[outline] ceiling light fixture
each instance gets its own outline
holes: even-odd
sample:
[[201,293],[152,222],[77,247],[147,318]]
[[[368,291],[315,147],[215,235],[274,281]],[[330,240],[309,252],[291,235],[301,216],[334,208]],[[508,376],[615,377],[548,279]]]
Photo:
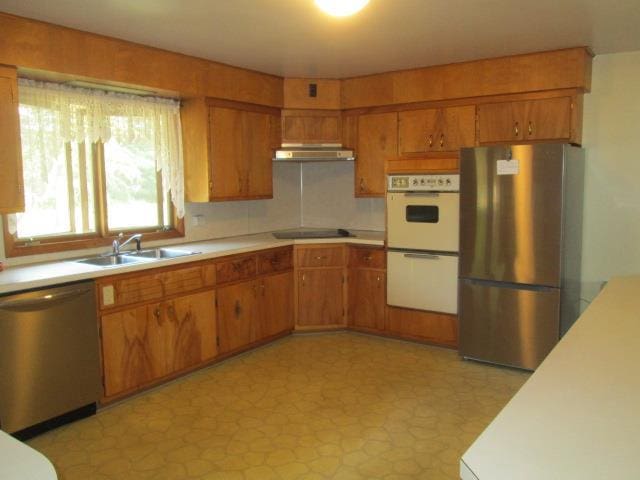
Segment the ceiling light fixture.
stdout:
[[369,0],[315,0],[316,5],[327,14],[339,17],[343,17],[355,14],[366,6],[369,2]]

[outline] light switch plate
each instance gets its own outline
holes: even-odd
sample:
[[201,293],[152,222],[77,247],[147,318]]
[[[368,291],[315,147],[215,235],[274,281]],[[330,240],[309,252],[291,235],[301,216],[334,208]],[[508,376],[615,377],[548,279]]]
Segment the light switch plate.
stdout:
[[115,303],[114,294],[114,289],[113,285],[107,285],[102,288],[102,292],[103,304],[105,306],[112,305]]

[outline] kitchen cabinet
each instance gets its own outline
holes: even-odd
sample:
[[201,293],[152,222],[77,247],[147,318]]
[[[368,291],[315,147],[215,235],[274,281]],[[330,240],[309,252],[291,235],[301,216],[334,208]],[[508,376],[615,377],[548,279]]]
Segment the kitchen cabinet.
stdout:
[[256,328],[256,283],[254,280],[224,287],[218,289],[218,324],[219,350],[221,354],[232,352],[248,345],[253,342],[256,336],[255,332]]
[[101,278],[96,282],[97,286],[104,390],[104,397],[108,399],[132,392],[167,377],[211,360],[217,355],[216,340],[215,277],[214,265],[209,262],[195,262],[189,266],[171,267]]
[[383,197],[386,190],[385,161],[397,156],[398,144],[398,115],[395,111],[390,113],[366,114],[357,116],[357,137],[355,169],[355,197]]
[[380,332],[385,330],[386,308],[386,259],[384,250],[358,247],[349,247],[349,263],[348,292],[349,298],[348,323],[351,328],[369,330]]
[[182,119],[185,173],[185,196],[187,201],[200,202],[272,198],[272,163],[273,151],[280,146],[280,114],[279,109],[235,102],[209,99],[192,99],[185,102],[181,112]]
[[456,315],[393,307],[388,307],[387,312],[387,332],[391,335],[448,347],[457,347],[458,343],[458,319]]
[[0,125],[3,125],[0,129],[0,164],[0,214],[23,212],[25,207],[24,199],[23,176],[20,136],[20,126],[18,106],[18,93],[16,68],[0,66]]
[[579,143],[576,128],[573,111],[576,105],[572,97],[561,97],[483,104],[478,106],[478,122],[479,144],[487,144],[505,142],[517,142],[563,140]]
[[218,330],[220,354],[228,354],[241,350],[254,343],[291,330],[293,326],[293,296],[292,247],[283,247],[260,252],[256,255],[242,255],[217,263],[217,275],[218,283],[233,282],[235,283],[218,288]]
[[310,329],[345,326],[345,249],[343,245],[330,247],[315,245],[296,247],[296,273],[297,303],[296,328],[301,330]]
[[475,122],[476,114],[474,105],[468,105],[433,109],[426,109],[403,111],[399,113],[399,125],[398,130],[399,154],[413,156],[436,152],[456,152],[462,147],[475,146]]
[[342,143],[341,136],[342,125],[341,112],[338,110],[293,110],[287,109],[282,111],[282,143],[295,143],[318,144],[326,143],[333,144],[338,144]]
[[170,301],[149,304],[106,314],[101,317],[101,340],[103,359],[104,390],[105,397],[137,389],[156,380],[212,359],[216,353],[215,291],[208,291],[180,297]]

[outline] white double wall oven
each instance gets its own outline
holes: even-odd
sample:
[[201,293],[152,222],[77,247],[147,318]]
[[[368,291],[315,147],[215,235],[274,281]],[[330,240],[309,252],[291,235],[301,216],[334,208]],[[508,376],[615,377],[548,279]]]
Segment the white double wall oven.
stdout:
[[387,238],[388,244],[387,267],[387,301],[389,305],[413,309],[453,314],[457,312],[458,259],[459,231],[459,175],[417,175],[389,175],[387,187]]

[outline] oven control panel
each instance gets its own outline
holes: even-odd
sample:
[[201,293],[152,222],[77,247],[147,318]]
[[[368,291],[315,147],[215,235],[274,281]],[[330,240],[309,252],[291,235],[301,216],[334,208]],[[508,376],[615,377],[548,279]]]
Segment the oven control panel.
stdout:
[[459,191],[459,175],[455,174],[401,174],[397,175],[388,175],[387,191],[430,191],[455,192]]

